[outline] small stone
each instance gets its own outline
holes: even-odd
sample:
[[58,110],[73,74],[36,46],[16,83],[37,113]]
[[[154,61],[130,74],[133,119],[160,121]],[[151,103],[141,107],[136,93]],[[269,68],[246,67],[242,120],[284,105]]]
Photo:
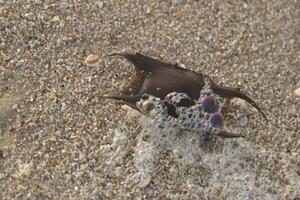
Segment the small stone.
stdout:
[[181,159],[182,158],[182,154],[181,153],[178,149],[174,149],[173,151],[173,155],[178,159]]
[[140,181],[138,185],[140,188],[143,188],[150,184],[152,178],[150,174],[147,173],[145,174],[142,176],[141,175]]
[[239,107],[245,109],[247,106],[246,102],[244,100],[237,98],[235,98],[231,100],[231,103],[234,104],[238,105]]
[[148,101],[145,101],[142,105],[142,109],[146,112],[147,112],[151,111],[154,107],[154,106],[153,102],[146,100]]
[[[122,105],[121,108],[125,110],[131,118],[139,118],[141,117],[141,113],[138,111],[134,109],[127,105]],[[138,109],[139,108],[142,106],[137,105]]]
[[1,51],[1,57],[2,57],[4,61],[8,61],[13,57],[9,55],[4,53],[4,52]]
[[48,96],[49,100],[56,100],[59,96],[60,98],[60,94],[54,87],[49,94]]
[[67,107],[66,103],[62,102],[61,105],[61,111],[64,111],[66,108]]
[[190,144],[193,145],[197,142],[197,139],[194,137],[192,137],[189,141]]
[[97,5],[100,9],[103,8],[104,3],[105,2],[101,1],[97,3]]
[[60,21],[60,17],[58,16],[54,16],[51,20],[52,22],[56,22]]
[[27,177],[29,176],[31,171],[32,165],[30,162],[29,164],[27,163],[23,164],[20,164],[19,168],[20,169],[16,171],[15,176],[17,178],[22,178]]
[[150,14],[151,12],[151,10],[148,6],[146,9],[146,14]]
[[187,69],[187,68],[185,64],[179,64],[180,67],[186,69]]
[[87,101],[83,100],[79,100],[79,104],[83,107],[87,106],[88,105]]
[[88,65],[92,65],[96,64],[99,60],[99,56],[92,54],[88,55],[88,56],[85,61],[86,64]]
[[294,91],[295,95],[299,97],[300,95],[300,87],[298,88]]
[[182,11],[178,11],[174,13],[174,17],[179,20],[184,16],[184,12]]

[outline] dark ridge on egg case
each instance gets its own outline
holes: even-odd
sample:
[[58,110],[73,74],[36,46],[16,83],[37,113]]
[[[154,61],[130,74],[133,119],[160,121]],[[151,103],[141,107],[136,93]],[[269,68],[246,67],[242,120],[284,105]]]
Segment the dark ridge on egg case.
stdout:
[[[212,91],[216,94],[224,98],[233,98],[235,97],[240,98],[246,101],[256,108],[267,121],[266,116],[258,105],[250,97],[243,93],[238,89],[235,88],[225,87],[215,84],[209,76],[179,67],[178,64],[173,64],[165,63],[143,55],[139,53],[134,54],[126,53],[115,53],[108,56],[120,56],[125,58],[131,62],[134,65],[136,74],[134,79],[131,83],[128,88],[123,90],[120,95],[105,96],[103,97],[122,101],[134,109],[140,111],[135,104],[139,101],[143,94],[148,94],[164,99],[166,95],[172,92],[183,93],[187,94],[192,100],[185,103],[187,104],[181,103],[181,106],[187,107],[195,104],[195,103],[200,97],[200,92],[205,85],[205,78],[210,81]],[[168,113],[172,116],[176,116],[175,110]]]

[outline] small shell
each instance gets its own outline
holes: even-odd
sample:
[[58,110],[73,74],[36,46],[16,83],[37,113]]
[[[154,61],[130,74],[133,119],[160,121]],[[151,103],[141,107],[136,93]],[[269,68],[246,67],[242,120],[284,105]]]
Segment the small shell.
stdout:
[[99,56],[97,55],[92,54],[88,55],[89,56],[85,59],[85,63],[88,65],[92,65],[96,64],[99,60]]

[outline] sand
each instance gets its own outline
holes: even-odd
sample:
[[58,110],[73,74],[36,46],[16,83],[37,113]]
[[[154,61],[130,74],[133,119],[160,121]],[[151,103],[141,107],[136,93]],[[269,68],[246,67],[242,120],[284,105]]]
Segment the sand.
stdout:
[[[122,0],[108,1],[62,1],[46,0],[0,1],[0,199],[300,199],[300,98],[295,95],[295,90],[300,87],[300,4],[298,0],[275,1],[223,1],[219,0],[205,1],[126,1]],[[133,66],[122,59],[110,58],[106,55],[118,52],[139,52],[166,62],[183,64],[185,68],[210,75],[217,83],[227,86],[238,87],[256,100],[268,116],[268,124],[250,105],[235,99],[227,121],[228,127],[243,134],[246,138],[228,139],[218,138],[205,144],[187,143],[189,136],[187,132],[176,139],[176,134],[168,129],[159,129],[152,120],[131,111],[114,101],[101,99],[101,95],[118,93],[123,86],[128,84],[133,74]],[[83,62],[89,54],[96,54],[100,59],[96,66],[88,66]],[[177,141],[176,147],[156,138],[163,134]],[[147,134],[151,136],[147,141],[142,137]]]

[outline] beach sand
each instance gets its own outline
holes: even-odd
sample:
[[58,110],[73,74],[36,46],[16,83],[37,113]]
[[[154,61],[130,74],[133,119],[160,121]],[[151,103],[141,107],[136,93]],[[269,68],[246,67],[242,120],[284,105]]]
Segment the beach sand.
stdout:
[[[93,0],[85,1],[25,0],[21,1],[0,1],[0,199],[300,199],[300,98],[293,93],[300,85],[300,1],[254,1],[250,0],[238,1],[205,0],[171,1],[99,1]],[[130,82],[135,68],[123,59],[107,57],[108,53],[139,52],[166,62],[183,64],[186,68],[209,75],[218,83],[226,86],[239,87],[259,104],[268,116],[268,124],[251,105],[235,99],[227,123],[246,138],[228,139],[219,139],[205,149],[194,144],[190,145],[183,142],[188,136],[179,137],[177,147],[151,141],[142,141],[140,136],[147,132],[159,136],[161,132],[168,135],[168,131],[157,129],[152,121],[127,109],[118,102],[99,98],[101,95],[114,94]],[[83,62],[89,54],[98,54],[100,59],[96,66],[88,66]],[[196,158],[195,154],[202,155]]]

